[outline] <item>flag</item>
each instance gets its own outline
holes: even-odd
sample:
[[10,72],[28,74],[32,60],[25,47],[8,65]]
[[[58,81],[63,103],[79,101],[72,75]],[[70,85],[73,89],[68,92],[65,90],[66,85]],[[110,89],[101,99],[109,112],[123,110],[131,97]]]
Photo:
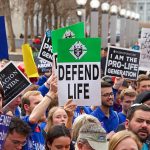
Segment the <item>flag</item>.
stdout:
[[52,48],[53,53],[57,53],[58,49],[58,43],[59,45],[58,40],[58,39],[73,38],[83,38],[85,37],[84,32],[84,24],[85,23],[82,22],[69,26],[55,30],[52,31],[52,44],[53,50]]
[[9,59],[8,50],[7,37],[6,36],[5,21],[4,16],[0,16],[0,59]]
[[27,74],[28,78],[35,77],[39,77],[38,71],[35,63],[34,60],[32,53],[32,50],[30,46],[28,45],[30,44],[23,44],[22,46],[22,50],[23,58],[25,69],[25,73]]

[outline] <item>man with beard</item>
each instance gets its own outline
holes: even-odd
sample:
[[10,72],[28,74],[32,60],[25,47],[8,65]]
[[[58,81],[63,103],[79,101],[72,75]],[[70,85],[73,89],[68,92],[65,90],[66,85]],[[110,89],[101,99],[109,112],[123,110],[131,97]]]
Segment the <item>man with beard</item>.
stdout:
[[133,104],[129,110],[128,109],[127,118],[125,124],[125,128],[133,132],[138,136],[140,140],[143,144],[143,146],[142,150],[147,150],[149,149],[147,144],[145,143],[147,139],[150,134],[150,107],[148,105],[144,104],[134,104],[134,106]]
[[91,114],[92,115],[97,118],[98,118],[98,119],[101,123],[103,127],[106,131],[108,133],[112,132],[110,131],[115,131],[117,128],[119,124],[119,119],[117,113],[112,109],[114,97],[112,89],[112,85],[107,82],[103,81],[101,83],[101,102],[102,102],[101,106],[96,108]]

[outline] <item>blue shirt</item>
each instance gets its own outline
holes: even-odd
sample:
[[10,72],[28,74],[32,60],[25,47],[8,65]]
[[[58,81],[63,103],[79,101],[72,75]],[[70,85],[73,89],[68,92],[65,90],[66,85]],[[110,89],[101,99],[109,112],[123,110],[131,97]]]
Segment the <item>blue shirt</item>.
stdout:
[[45,150],[45,141],[44,136],[42,130],[38,125],[39,124],[31,124],[29,121],[29,116],[25,116],[23,119],[23,121],[24,121],[30,126],[32,131],[28,138],[27,137],[27,142],[25,146],[23,146],[23,150]]
[[119,124],[120,124],[126,121],[126,115],[124,113],[120,112],[118,114],[119,120]]
[[83,109],[86,114],[91,114],[92,113],[92,109],[88,106],[83,106]]
[[116,112],[111,109],[113,108],[110,108],[109,113],[110,114],[109,118],[106,116],[105,115],[99,106],[98,108],[97,106],[96,110],[95,110],[90,114],[92,115],[98,119],[101,123],[103,127],[106,131],[108,133],[112,131],[115,131],[117,128],[119,124],[119,120],[118,116]]

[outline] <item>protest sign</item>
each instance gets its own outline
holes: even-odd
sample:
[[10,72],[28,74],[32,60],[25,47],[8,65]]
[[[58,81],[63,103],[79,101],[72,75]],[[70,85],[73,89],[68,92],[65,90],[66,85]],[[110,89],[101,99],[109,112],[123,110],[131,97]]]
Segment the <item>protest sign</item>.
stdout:
[[105,75],[111,76],[115,76],[120,77],[122,73],[125,79],[126,78],[133,80],[136,80],[138,75],[139,67],[139,61],[140,55],[139,51],[135,51],[123,48],[113,47],[109,47],[109,49],[107,57],[105,72]]
[[8,47],[6,33],[5,24],[5,20],[4,16],[0,16],[0,42],[1,40],[0,45],[0,59],[9,59],[8,51]]
[[146,71],[150,71],[150,65],[149,67],[150,57],[150,29],[146,28],[142,28],[141,35],[140,43],[141,47],[139,48],[141,48],[140,63],[140,70]]
[[51,30],[50,30],[46,31],[46,32],[42,43],[38,57],[41,59],[43,59],[43,60],[48,62],[51,63],[53,62],[53,55],[52,51],[51,38]]
[[20,71],[12,62],[8,63],[3,69],[3,70],[0,71],[0,80],[2,84],[4,90],[5,96],[4,104],[3,107],[7,107],[5,106],[7,105],[15,98],[24,90],[31,84],[28,80]]
[[60,43],[58,43],[58,39],[71,38],[83,38],[85,37],[84,32],[84,24],[85,23],[82,22],[72,25],[62,28],[55,30],[52,31],[52,44],[53,50],[52,48],[53,53],[57,53],[58,49],[58,45],[60,45]]
[[33,54],[34,60],[38,69],[39,74],[40,73],[44,73],[49,71],[52,66],[52,64],[42,59],[38,58],[38,56],[39,52],[37,51],[33,52]]
[[80,106],[92,106],[90,105],[98,106],[101,104],[100,99],[101,94],[100,91],[100,45],[101,43],[99,38],[75,38],[70,39],[65,39],[59,40],[58,55],[58,86],[58,92],[59,104],[60,106],[64,105],[67,100],[69,99],[73,99],[76,104]]
[[4,144],[7,134],[11,120],[11,116],[5,115],[0,115],[0,150],[3,150]]

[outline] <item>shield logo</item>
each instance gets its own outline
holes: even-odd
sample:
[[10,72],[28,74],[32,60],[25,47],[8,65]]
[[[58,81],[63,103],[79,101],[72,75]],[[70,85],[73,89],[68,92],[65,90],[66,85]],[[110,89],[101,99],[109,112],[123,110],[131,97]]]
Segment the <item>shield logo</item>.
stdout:
[[84,45],[79,41],[78,41],[73,45],[72,45],[70,49],[69,49],[71,54],[77,59],[81,59],[85,54],[87,52],[87,48],[84,46],[86,45]]
[[69,29],[67,30],[66,31],[63,36],[63,38],[75,38],[75,34],[70,30]]

